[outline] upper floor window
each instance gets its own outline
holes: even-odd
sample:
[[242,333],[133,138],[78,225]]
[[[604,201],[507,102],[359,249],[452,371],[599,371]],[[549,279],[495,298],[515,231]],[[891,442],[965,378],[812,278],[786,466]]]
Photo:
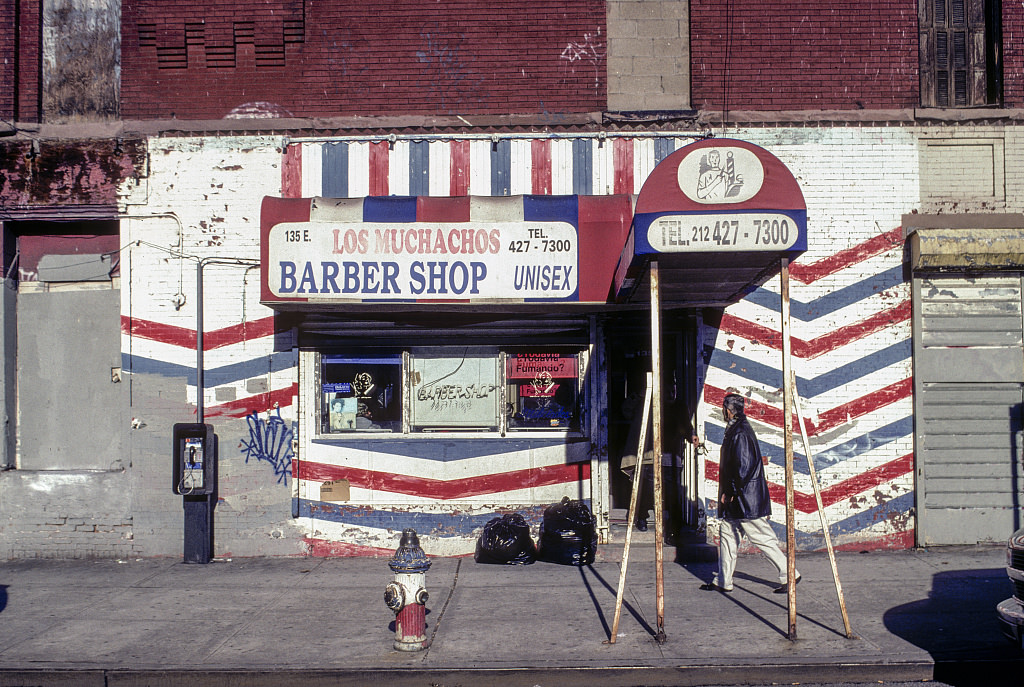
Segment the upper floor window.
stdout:
[[923,106],[948,107],[969,107],[1000,104],[1002,96],[1002,80],[1000,0],[919,0],[920,61],[921,101]]

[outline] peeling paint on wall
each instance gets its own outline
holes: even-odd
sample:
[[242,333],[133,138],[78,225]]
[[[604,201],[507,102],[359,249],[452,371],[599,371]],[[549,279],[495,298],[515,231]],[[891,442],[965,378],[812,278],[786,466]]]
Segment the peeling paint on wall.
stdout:
[[40,141],[14,140],[0,144],[0,207],[11,208],[38,205],[115,205],[119,188],[125,180],[141,175],[145,159],[145,144],[136,140],[85,140],[63,139],[59,141]]

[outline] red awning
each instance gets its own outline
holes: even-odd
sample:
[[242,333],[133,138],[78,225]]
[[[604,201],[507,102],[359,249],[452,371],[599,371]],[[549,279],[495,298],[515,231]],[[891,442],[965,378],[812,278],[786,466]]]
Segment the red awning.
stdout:
[[281,310],[407,310],[435,306],[471,307],[475,310],[548,311],[561,305],[569,309],[607,307],[616,264],[632,220],[632,197],[627,195],[600,196],[425,197],[307,198],[298,199],[264,198],[261,219],[262,303]]
[[704,139],[673,152],[656,167],[645,182],[637,200],[633,222],[616,271],[614,300],[620,303],[649,302],[649,262],[658,259],[662,301],[666,305],[694,307],[723,306],[739,299],[751,286],[779,270],[779,257],[796,257],[807,248],[806,206],[795,177],[780,160],[764,149],[744,141],[729,139]]

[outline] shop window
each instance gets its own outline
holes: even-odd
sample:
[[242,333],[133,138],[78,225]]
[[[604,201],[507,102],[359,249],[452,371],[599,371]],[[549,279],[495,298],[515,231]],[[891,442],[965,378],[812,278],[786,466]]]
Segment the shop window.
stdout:
[[458,429],[496,430],[498,426],[500,392],[498,358],[495,352],[487,353],[455,350],[436,353],[412,353],[410,357],[411,377],[411,397],[410,426],[415,431]]
[[505,367],[508,429],[579,429],[579,364],[578,355],[573,353],[508,353]]
[[923,106],[950,107],[970,107],[999,104],[1002,96],[1001,25],[999,0],[919,0],[920,64],[921,100]]
[[321,355],[321,405],[323,433],[340,433],[368,431],[398,432],[402,430],[402,406],[401,402],[402,354],[366,356]]
[[495,347],[423,347],[368,354],[323,354],[319,356],[321,433],[338,435],[364,432],[419,433],[471,431],[499,433],[536,431],[581,432],[582,384],[580,350],[502,350]]

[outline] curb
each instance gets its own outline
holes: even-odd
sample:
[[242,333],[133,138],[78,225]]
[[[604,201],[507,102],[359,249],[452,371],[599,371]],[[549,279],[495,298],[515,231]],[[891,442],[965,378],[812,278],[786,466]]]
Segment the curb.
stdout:
[[149,670],[116,669],[0,670],[0,687],[179,687],[363,687],[368,684],[386,684],[390,687],[423,687],[424,683],[436,687],[534,687],[552,685],[563,687],[592,687],[596,685],[622,687],[699,687],[707,685],[729,685],[811,682],[844,680],[857,682],[922,681],[933,679],[935,665],[929,662],[892,664],[838,663],[775,665],[724,665],[657,667],[540,668],[457,668],[415,669],[227,670],[179,669]]

